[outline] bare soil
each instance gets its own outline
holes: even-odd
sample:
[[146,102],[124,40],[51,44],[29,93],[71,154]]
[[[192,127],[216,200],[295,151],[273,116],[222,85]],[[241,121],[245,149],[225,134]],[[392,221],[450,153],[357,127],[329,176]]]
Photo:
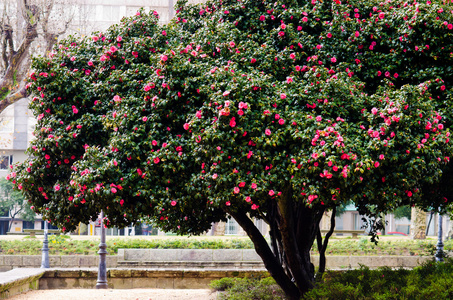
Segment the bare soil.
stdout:
[[131,299],[136,300],[191,300],[195,299],[200,300],[213,300],[217,299],[217,293],[207,289],[91,289],[56,289],[54,290],[34,290],[11,297],[10,300],[23,300],[25,299],[40,300],[59,299],[64,300],[92,300],[90,299],[101,300],[111,299],[118,300],[127,300]]

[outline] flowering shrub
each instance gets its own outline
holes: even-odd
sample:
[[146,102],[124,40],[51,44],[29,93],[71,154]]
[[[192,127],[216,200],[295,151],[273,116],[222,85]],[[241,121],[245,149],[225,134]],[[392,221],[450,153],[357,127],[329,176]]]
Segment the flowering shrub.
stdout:
[[[143,12],[91,37],[70,37],[60,43],[49,56],[35,59],[29,86],[35,96],[30,105],[38,119],[36,138],[28,152],[31,157],[13,171],[11,178],[30,200],[35,210],[66,230],[73,230],[78,223],[96,219],[100,210],[104,208],[108,225],[124,226],[146,217],[151,219],[161,228],[179,233],[198,234],[210,228],[211,223],[224,219],[227,213],[236,219],[251,238],[269,270],[291,299],[312,288],[314,272],[310,262],[309,251],[319,231],[319,222],[324,212],[350,200],[354,201],[360,212],[373,217],[404,204],[445,208],[449,201],[437,196],[452,153],[450,138],[453,44],[453,15],[451,6],[440,2],[412,3],[401,1],[314,1],[212,1],[194,7],[178,1],[178,16],[167,26],[157,26],[158,14]],[[249,218],[261,218],[271,226],[272,250]]]

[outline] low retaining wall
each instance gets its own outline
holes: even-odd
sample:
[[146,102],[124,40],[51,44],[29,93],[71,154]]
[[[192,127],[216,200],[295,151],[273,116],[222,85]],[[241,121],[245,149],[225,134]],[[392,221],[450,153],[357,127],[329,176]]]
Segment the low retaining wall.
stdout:
[[[192,269],[197,268],[230,270],[249,269],[264,270],[264,265],[260,258],[253,249],[135,249],[119,249],[117,256],[106,256],[108,269],[121,267],[130,268],[155,268],[178,269]],[[426,261],[431,260],[432,256],[326,256],[326,269],[345,269],[356,268],[362,265],[374,268],[386,266],[391,267],[403,267],[412,268]],[[65,255],[59,256],[49,255],[50,268],[97,268],[99,264],[99,255]],[[2,272],[18,268],[40,268],[42,255],[0,255],[0,271]],[[317,266],[319,260],[318,256],[312,256],[312,263]]]
[[26,268],[22,269],[16,269],[6,272],[0,274],[0,299],[6,299],[17,294],[31,290],[39,289],[39,279],[44,275],[45,271],[44,269],[35,269]]
[[[195,289],[199,288],[204,289],[209,288],[209,283],[213,280],[225,277],[266,277],[270,275],[267,271],[249,270],[238,270],[234,271],[220,270],[180,270],[138,269],[117,269],[107,269],[108,287],[114,289],[152,288],[171,289]],[[97,278],[97,270],[91,269],[70,270],[66,269],[57,269],[53,270],[46,270],[43,275],[39,280],[39,289],[65,289],[84,288],[88,289],[96,287]]]
[[[98,267],[99,263],[99,255],[65,255],[59,256],[53,255],[49,255],[49,263],[51,268],[83,268]],[[42,260],[42,255],[0,255],[0,271],[2,272],[18,268],[40,268]],[[113,268],[117,267],[118,256],[106,256],[107,262],[107,266]]]
[[264,264],[254,249],[118,249],[118,259],[117,263],[118,267],[126,267],[131,268],[135,267],[158,268],[173,268],[188,269],[197,268],[220,269],[264,269]]

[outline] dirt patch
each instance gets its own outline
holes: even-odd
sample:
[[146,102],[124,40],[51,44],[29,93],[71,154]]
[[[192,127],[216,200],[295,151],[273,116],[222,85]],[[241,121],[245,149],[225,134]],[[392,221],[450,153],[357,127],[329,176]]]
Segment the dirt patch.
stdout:
[[10,300],[22,300],[26,299],[41,300],[57,299],[72,300],[100,299],[104,300],[108,299],[121,300],[127,300],[131,299],[136,300],[190,300],[194,299],[201,300],[213,300],[217,299],[217,293],[207,289],[91,289],[54,289],[50,290],[35,290],[11,297]]

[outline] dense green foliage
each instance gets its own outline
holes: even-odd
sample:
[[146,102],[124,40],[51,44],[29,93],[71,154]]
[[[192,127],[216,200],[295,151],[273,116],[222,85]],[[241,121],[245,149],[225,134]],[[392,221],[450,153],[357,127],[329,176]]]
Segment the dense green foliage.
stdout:
[[[410,255],[433,256],[436,250],[436,240],[432,239],[424,240],[382,240],[376,245],[365,238],[358,239],[331,239],[326,255],[365,255],[370,256],[393,255],[412,256]],[[183,238],[185,237],[177,238],[153,239],[136,237],[134,238],[107,238],[107,250],[110,255],[116,255],[118,249],[148,249],[249,249],[253,248],[253,244],[248,238]],[[99,241],[96,239],[81,240],[70,238],[64,238],[70,236],[63,236],[49,235],[49,242],[50,254],[55,255],[79,255],[86,254],[95,255],[99,249],[98,247]],[[41,239],[27,238],[17,240],[0,240],[0,255],[37,255],[41,253],[42,243]],[[444,241],[444,250],[448,252],[453,251],[453,240]],[[319,254],[314,246],[311,252],[313,256]]]
[[[412,270],[401,269],[395,270],[388,268],[381,268],[377,270],[371,270],[365,266],[357,270],[341,271],[332,271],[326,272],[321,280],[317,282],[316,287],[306,294],[302,299],[354,299],[358,300],[411,299],[440,299],[451,299],[453,295],[453,262],[450,258],[446,263],[429,262]],[[211,282],[211,287],[218,291],[225,291],[220,297],[226,299],[246,300],[251,299],[284,299],[281,292],[275,284],[275,281],[270,278],[260,279],[240,278],[224,278]]]
[[[168,26],[157,26],[158,13],[140,13],[92,37],[70,37],[60,43],[49,56],[35,59],[29,87],[35,96],[30,105],[38,119],[36,138],[29,150],[30,157],[9,176],[32,202],[35,209],[64,230],[72,230],[81,222],[96,219],[100,210],[104,209],[107,225],[122,227],[146,217],[165,230],[183,234],[197,234],[209,229],[212,223],[224,219],[229,213],[246,231],[269,270],[289,296],[295,299],[312,287],[314,275],[309,252],[319,232],[319,222],[324,212],[352,200],[360,213],[369,216],[371,233],[382,225],[375,218],[404,204],[446,210],[451,178],[448,164],[453,153],[450,133],[453,84],[453,16],[450,5],[441,1],[415,2],[370,0],[282,1],[214,0],[193,7],[180,0],[176,17]],[[271,249],[250,218],[262,218],[271,228]]]
[[452,15],[446,6],[434,3],[404,4],[369,1],[365,4],[325,2],[295,4],[289,1],[266,3],[225,1],[221,4],[209,2],[202,7],[181,6],[177,20],[168,26],[158,27],[156,14],[140,14],[92,37],[74,37],[63,40],[50,56],[35,60],[30,87],[36,96],[30,105],[38,118],[37,138],[29,152],[32,157],[17,170],[17,184],[33,202],[36,210],[43,213],[56,223],[71,229],[81,220],[96,216],[99,209],[104,208],[110,224],[124,225],[147,215],[157,216],[158,225],[174,228],[177,223],[181,232],[201,232],[212,221],[221,218],[223,208],[247,210],[256,217],[266,213],[268,203],[290,191],[295,202],[301,201],[312,207],[331,206],[351,198],[366,212],[365,204],[375,204],[380,211],[408,202],[421,204],[422,186],[438,181],[452,151],[447,124],[451,110],[447,104],[451,100]]

